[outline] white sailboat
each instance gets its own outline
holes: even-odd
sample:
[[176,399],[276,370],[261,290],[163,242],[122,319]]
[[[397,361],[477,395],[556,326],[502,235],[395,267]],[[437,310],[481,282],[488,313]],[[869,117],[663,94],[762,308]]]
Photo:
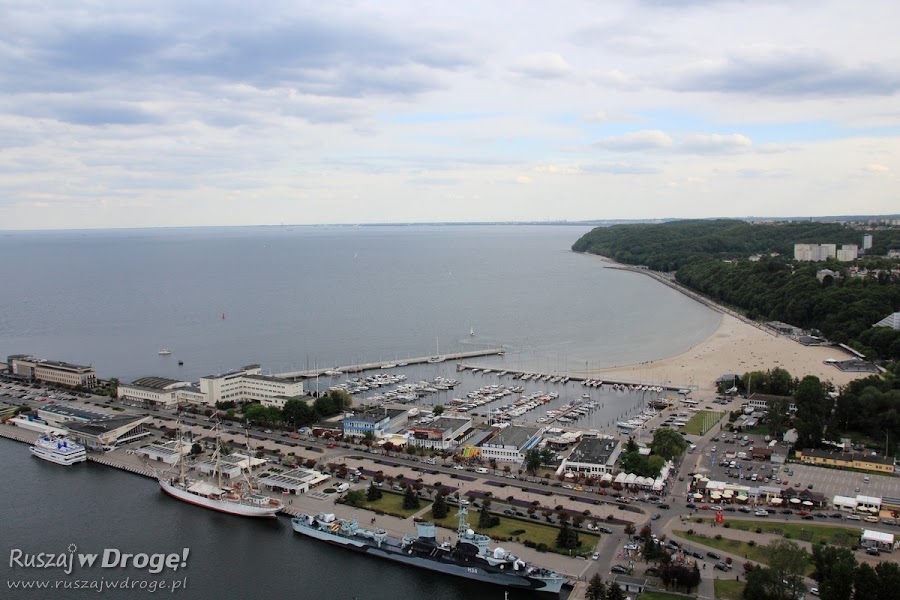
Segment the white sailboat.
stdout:
[[172,354],[171,350],[170,350],[166,348],[163,348],[159,350],[158,355],[165,356],[167,356]]
[[436,338],[436,354],[428,358],[427,362],[432,363],[438,363],[443,362],[447,359],[440,354],[439,347],[439,338]]
[[214,429],[216,446],[213,456],[216,468],[217,480],[215,484],[197,479],[190,479],[185,475],[184,462],[184,454],[181,450],[183,438],[179,419],[179,473],[174,475],[158,474],[158,482],[163,491],[176,499],[206,508],[236,515],[252,517],[274,517],[283,507],[283,502],[254,491],[248,478],[245,483],[237,483],[223,487],[220,460],[219,427],[217,423]]

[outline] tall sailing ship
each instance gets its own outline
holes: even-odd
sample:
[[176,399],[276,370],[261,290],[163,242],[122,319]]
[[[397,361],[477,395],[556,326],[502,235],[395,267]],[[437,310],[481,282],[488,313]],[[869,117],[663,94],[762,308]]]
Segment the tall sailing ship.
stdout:
[[184,442],[179,421],[178,472],[170,474],[165,473],[157,474],[160,487],[167,494],[182,501],[225,513],[250,517],[275,517],[283,507],[283,502],[260,493],[255,490],[249,477],[244,476],[246,481],[223,485],[220,457],[219,429],[217,423],[215,429],[215,449],[212,457],[215,465],[216,483],[187,477],[185,473],[185,461],[181,446]]
[[558,595],[567,578],[544,567],[531,565],[500,547],[489,549],[490,537],[473,532],[467,523],[467,508],[461,505],[457,514],[458,524],[456,545],[437,541],[434,523],[416,523],[416,536],[406,535],[401,539],[388,535],[383,529],[367,530],[360,527],[357,520],[336,519],[334,514],[302,515],[292,518],[292,528],[299,534],[353,550],[408,565],[450,575],[511,588]]

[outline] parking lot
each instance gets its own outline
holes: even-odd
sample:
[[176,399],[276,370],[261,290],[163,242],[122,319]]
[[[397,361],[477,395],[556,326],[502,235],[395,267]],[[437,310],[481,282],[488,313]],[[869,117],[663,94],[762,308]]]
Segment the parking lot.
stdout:
[[[780,486],[776,479],[787,479],[791,485],[795,482],[783,472],[783,465],[774,465],[769,461],[751,460],[751,450],[754,446],[759,447],[769,445],[761,436],[740,434],[736,439],[732,433],[724,431],[719,435],[702,450],[703,456],[699,470],[711,480],[721,481],[750,486]],[[727,453],[737,454],[743,452],[748,457],[742,460],[736,456],[732,459],[735,464],[734,468],[721,464],[726,458]],[[772,448],[776,453],[787,454],[787,448],[779,444]],[[765,478],[769,477],[770,481],[766,483]],[[754,475],[757,480],[753,480]],[[745,442],[744,437],[748,438]]]
[[[793,480],[800,482],[803,487],[813,483],[814,490],[824,494],[830,501],[833,496],[838,495],[853,497],[859,495],[900,498],[900,478],[880,475],[838,470],[794,463],[789,466],[794,472]],[[863,481],[868,475],[869,483]]]
[[[773,464],[769,461],[751,460],[751,448],[769,444],[762,437],[740,433],[736,440],[731,432],[723,432],[717,441],[712,441],[702,450],[703,456],[699,471],[711,480],[722,481],[754,487],[763,486],[782,487],[790,487],[796,490],[810,489],[823,495],[829,504],[835,495],[854,497],[858,495],[900,498],[900,478],[883,475],[839,470],[792,462],[784,465]],[[727,452],[746,452],[748,459],[734,458],[735,468],[721,464]],[[786,454],[788,449],[779,443],[772,448],[776,453]],[[745,434],[749,439],[743,447]],[[757,481],[751,480],[755,473]],[[771,481],[765,482],[767,476]],[[867,476],[870,482],[865,482]]]

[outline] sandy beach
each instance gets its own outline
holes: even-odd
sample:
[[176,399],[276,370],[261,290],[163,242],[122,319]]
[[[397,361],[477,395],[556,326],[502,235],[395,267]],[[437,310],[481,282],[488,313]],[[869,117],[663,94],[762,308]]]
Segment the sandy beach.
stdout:
[[823,362],[827,359],[845,360],[853,356],[837,347],[807,347],[787,337],[775,335],[723,311],[721,324],[714,333],[682,354],[661,360],[626,366],[591,371],[586,374],[602,375],[620,381],[654,383],[664,382],[681,387],[692,388],[704,395],[715,394],[715,380],[725,373],[743,374],[750,371],[764,371],[779,367],[786,369],[793,376],[801,379],[810,374],[840,386],[869,374],[843,372]]

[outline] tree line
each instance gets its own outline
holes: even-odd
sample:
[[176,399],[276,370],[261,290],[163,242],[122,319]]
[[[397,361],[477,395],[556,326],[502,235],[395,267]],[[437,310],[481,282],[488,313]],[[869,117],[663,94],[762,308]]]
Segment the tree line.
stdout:
[[[900,331],[885,327],[873,328],[873,324],[900,309],[900,280],[890,272],[900,264],[896,259],[866,258],[857,262],[860,267],[874,269],[869,277],[849,277],[846,264],[832,260],[818,263],[798,263],[793,260],[793,244],[798,243],[860,243],[863,232],[839,224],[818,222],[755,224],[737,220],[719,219],[715,220],[688,220],[657,224],[634,224],[595,228],[573,243],[572,251],[599,254],[626,264],[646,266],[653,270],[676,273],[676,280],[686,287],[743,312],[751,319],[786,322],[801,328],[820,331],[830,341],[847,344],[874,359],[900,360]],[[879,253],[900,245],[900,227],[872,231]],[[839,278],[826,277],[820,282],[816,275],[824,267],[844,274]],[[763,256],[756,262],[746,260],[753,254]]]

